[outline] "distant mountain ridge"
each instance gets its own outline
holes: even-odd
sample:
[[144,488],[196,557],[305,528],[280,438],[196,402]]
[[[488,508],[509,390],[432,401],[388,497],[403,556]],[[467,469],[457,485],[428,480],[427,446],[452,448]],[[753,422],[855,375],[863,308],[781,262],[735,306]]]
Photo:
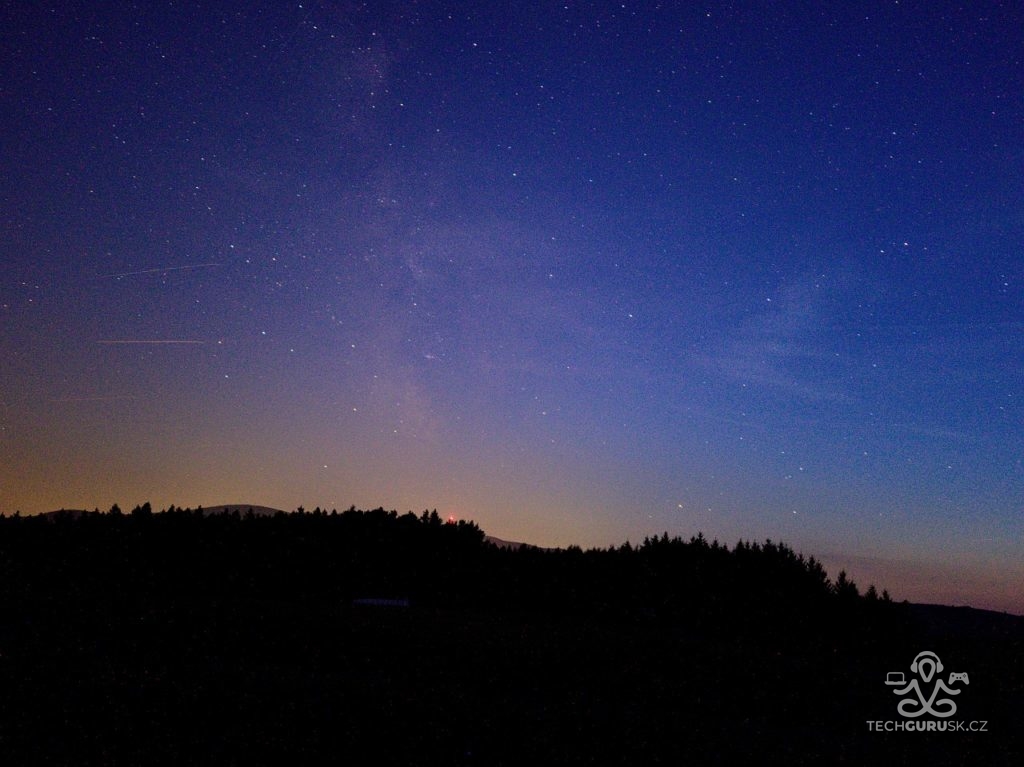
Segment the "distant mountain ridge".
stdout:
[[485,535],[485,540],[501,548],[506,548],[517,549],[531,545],[523,542],[517,542],[504,540],[490,535]]
[[[291,514],[295,512],[282,509],[254,504],[238,503],[236,504],[223,504],[211,506],[183,507],[174,507],[180,510],[186,508],[193,510],[201,509],[205,515],[230,514],[236,512],[243,516],[251,510],[255,516],[273,516],[279,513]],[[104,513],[107,511],[78,509],[60,509],[37,514],[41,517],[51,517],[59,515],[65,515],[76,518],[83,515],[97,512]],[[486,535],[485,540],[499,547],[516,549],[533,545],[525,542],[503,540],[495,536]],[[122,509],[122,513],[128,513],[129,509]]]
[[[279,513],[293,513],[281,509],[259,505],[241,503],[243,504],[225,504],[212,506],[182,507],[174,507],[179,510],[187,508],[194,511],[200,509],[207,515],[213,515],[237,512],[241,515],[245,515],[250,510],[257,516],[273,516]],[[41,513],[35,516],[48,517],[64,515],[76,518],[87,514],[98,513],[107,513],[107,510],[100,511],[99,509],[88,510],[84,509],[60,509]],[[131,509],[122,509],[122,513],[128,513]]]
[[934,604],[910,603],[911,612],[929,631],[938,635],[962,638],[966,636],[991,636],[1024,638],[1024,617],[1013,613],[989,610],[967,606],[953,606]]
[[[182,507],[174,507],[180,510],[186,508],[193,510],[201,509],[205,515],[213,515],[238,512],[242,516],[251,510],[255,516],[273,516],[279,513],[291,514],[295,512],[277,508],[253,504],[239,503],[241,504],[224,504],[212,506]],[[46,517],[51,517],[59,515],[65,515],[75,518],[83,515],[95,513],[106,513],[106,510],[62,509],[39,513],[35,516]],[[523,542],[505,540],[494,536],[486,535],[485,540],[499,547],[516,549],[533,545]],[[123,508],[121,512],[127,512]]]

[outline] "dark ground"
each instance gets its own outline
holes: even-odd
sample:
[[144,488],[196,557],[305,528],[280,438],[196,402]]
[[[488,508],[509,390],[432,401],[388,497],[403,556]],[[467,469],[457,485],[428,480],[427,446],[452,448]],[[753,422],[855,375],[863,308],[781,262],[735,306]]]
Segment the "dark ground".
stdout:
[[[1024,711],[1024,618],[949,608],[890,605],[881,619],[872,611],[808,622],[666,617],[652,610],[610,613],[533,606],[528,598],[514,605],[416,603],[408,608],[357,606],[320,590],[263,596],[246,589],[170,590],[131,583],[114,590],[58,586],[74,575],[65,572],[61,580],[25,578],[26,592],[7,585],[0,611],[0,764],[111,765],[192,764],[238,765],[331,763],[485,765],[560,764],[744,764],[1021,765],[1021,715]],[[901,720],[885,672],[907,669],[920,650],[936,651],[949,671],[967,671],[971,681],[958,698],[957,721],[987,721],[987,732],[869,733],[867,720]]]

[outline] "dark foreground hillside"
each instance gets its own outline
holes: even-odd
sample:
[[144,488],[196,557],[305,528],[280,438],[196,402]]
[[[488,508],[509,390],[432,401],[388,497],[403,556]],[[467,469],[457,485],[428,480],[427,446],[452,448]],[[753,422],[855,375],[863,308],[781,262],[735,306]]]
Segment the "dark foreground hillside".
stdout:
[[[437,516],[368,512],[212,516],[177,510],[155,514],[144,506],[131,513],[0,519],[0,764],[336,764],[345,761],[379,764],[865,764],[1019,764],[1023,751],[1018,722],[1024,710],[1023,620],[1008,616],[907,606],[860,593],[844,578],[832,583],[818,564],[772,542],[725,547],[708,541],[660,538],[604,551],[504,549],[491,545],[473,523],[443,524]],[[885,675],[904,671],[923,649],[937,653],[949,672],[968,672],[954,720],[986,723],[984,732],[869,732],[867,721],[903,721]]]

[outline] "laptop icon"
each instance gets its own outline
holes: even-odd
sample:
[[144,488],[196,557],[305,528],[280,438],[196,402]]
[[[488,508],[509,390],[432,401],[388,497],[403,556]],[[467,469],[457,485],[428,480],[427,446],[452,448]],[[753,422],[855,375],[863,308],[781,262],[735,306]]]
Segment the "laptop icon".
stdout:
[[905,684],[904,673],[900,671],[888,672],[885,683],[888,685],[900,685]]

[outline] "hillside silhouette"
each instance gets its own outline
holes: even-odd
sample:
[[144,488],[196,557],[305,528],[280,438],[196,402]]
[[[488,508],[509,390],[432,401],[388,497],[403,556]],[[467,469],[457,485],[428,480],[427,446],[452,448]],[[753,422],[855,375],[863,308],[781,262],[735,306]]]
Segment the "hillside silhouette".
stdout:
[[[260,514],[246,508],[153,510],[145,503],[127,512],[61,512],[39,517],[0,517],[0,755],[8,763],[97,764],[330,763],[371,754],[374,764],[518,764],[527,759],[563,764],[738,760],[762,763],[855,763],[884,754],[888,764],[954,764],[1020,752],[1012,714],[1022,711],[1021,622],[1007,617],[996,630],[943,617],[857,586],[842,573],[831,580],[819,562],[777,542],[740,542],[731,547],[707,539],[660,536],[601,550],[496,546],[473,521],[446,522],[434,511],[401,514],[383,509]],[[993,732],[932,738],[867,733],[866,720],[895,718],[892,695],[879,680],[923,649],[937,651],[971,673],[972,685],[965,695]]]

